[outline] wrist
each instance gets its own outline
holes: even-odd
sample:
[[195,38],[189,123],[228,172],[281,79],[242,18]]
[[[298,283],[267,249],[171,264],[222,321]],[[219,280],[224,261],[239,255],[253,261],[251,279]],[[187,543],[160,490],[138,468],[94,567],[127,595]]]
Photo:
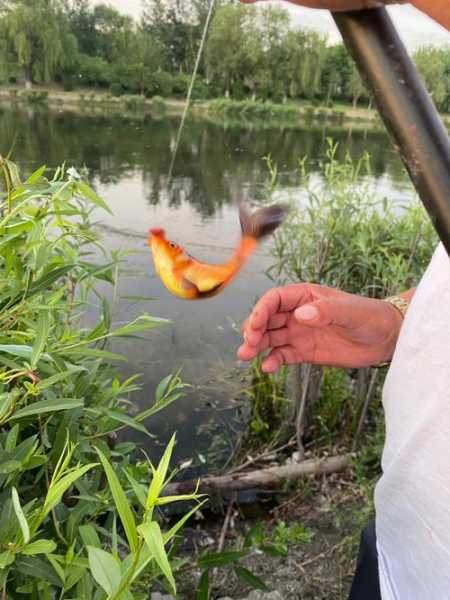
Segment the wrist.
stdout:
[[389,334],[386,342],[386,346],[384,356],[381,362],[374,366],[379,367],[389,366],[391,360],[394,353],[397,342],[409,304],[409,302],[404,298],[400,296],[391,296],[381,300],[388,305],[389,317]]

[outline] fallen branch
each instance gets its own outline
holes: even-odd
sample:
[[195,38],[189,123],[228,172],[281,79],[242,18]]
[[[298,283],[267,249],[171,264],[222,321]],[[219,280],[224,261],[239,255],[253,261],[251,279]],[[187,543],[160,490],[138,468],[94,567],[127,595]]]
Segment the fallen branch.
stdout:
[[[285,481],[296,479],[309,474],[324,474],[342,471],[350,465],[350,455],[328,457],[323,459],[311,459],[282,466],[273,467],[241,473],[227,474],[219,476],[207,476],[200,480],[199,492],[205,493],[230,492],[261,488],[276,489]],[[197,480],[189,480],[187,481],[169,483],[164,490],[165,495],[189,494],[196,488]]]

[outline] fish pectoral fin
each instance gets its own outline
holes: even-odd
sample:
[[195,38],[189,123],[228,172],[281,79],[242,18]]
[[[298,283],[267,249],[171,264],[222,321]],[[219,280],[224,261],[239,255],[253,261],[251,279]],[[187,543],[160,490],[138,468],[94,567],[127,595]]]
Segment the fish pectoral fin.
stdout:
[[200,292],[195,284],[194,284],[190,281],[184,277],[182,277],[181,280],[181,285],[184,291],[185,290],[186,291],[194,289],[198,292],[200,293]]
[[212,269],[204,269],[200,267],[198,268],[194,268],[186,269],[183,274],[183,279],[195,286],[201,294],[208,293],[217,290],[224,282],[224,278],[222,274],[214,273]]

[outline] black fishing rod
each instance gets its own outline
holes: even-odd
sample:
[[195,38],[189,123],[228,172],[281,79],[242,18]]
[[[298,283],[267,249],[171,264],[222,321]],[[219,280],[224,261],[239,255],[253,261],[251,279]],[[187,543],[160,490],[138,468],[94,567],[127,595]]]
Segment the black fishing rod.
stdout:
[[355,60],[361,75],[372,92],[380,114],[406,167],[417,192],[430,216],[436,230],[450,257],[450,140],[441,118],[399,36],[386,9],[379,8],[350,12],[332,13],[346,45]]

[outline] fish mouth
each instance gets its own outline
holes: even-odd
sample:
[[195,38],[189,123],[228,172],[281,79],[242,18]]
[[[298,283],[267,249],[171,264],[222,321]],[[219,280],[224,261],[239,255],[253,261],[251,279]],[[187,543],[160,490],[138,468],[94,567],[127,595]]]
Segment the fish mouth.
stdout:
[[158,236],[164,235],[164,229],[160,228],[150,228],[149,231],[149,233],[153,235]]

